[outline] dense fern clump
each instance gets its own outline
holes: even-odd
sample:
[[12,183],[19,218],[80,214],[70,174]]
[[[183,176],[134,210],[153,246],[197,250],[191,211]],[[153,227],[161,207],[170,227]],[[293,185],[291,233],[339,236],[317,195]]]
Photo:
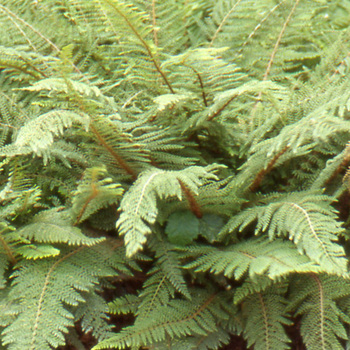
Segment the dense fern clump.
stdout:
[[[308,350],[344,349],[349,347],[350,301],[349,251],[350,131],[350,3],[345,0],[200,0],[196,1],[178,0],[3,0],[0,5],[0,340],[1,350],[98,349],[206,350],[223,348],[239,337],[256,350],[296,349],[294,333]],[[88,333],[90,341],[87,346],[83,339]]]

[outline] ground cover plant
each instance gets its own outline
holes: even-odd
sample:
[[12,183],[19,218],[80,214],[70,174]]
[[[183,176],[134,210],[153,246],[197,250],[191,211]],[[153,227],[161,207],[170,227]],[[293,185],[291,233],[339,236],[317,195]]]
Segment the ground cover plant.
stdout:
[[350,129],[350,2],[346,0],[129,0],[3,0],[0,5],[0,333],[1,349],[17,350],[76,349],[201,349],[249,348],[254,349],[345,349],[349,347],[350,301],[349,251]]

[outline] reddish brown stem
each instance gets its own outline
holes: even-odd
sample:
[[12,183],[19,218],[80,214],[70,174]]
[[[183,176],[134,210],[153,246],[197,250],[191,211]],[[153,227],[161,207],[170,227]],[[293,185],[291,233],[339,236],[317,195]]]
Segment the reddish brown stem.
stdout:
[[0,242],[3,247],[10,262],[14,265],[18,262],[17,261],[10,247],[3,237],[2,233],[0,233]]
[[198,218],[202,218],[203,214],[202,215],[201,209],[193,194],[189,188],[180,180],[178,180],[182,190],[189,204],[191,210],[194,215]]
[[277,161],[289,148],[289,146],[285,146],[280,152],[273,157],[267,166],[267,167],[259,171],[259,172],[256,176],[250,188],[251,191],[254,191],[258,189],[263,179],[273,168]]
[[127,163],[122,157],[118,155],[115,151],[107,142],[103,137],[93,125],[90,125],[90,128],[100,143],[112,156],[121,168],[125,170],[134,180],[138,177],[136,173]]
[[96,187],[95,183],[92,183],[91,185],[92,189],[92,193],[91,194],[86,201],[80,211],[74,224],[74,226],[78,225],[79,224],[81,219],[89,204],[93,199],[97,197],[99,191],[98,190]]

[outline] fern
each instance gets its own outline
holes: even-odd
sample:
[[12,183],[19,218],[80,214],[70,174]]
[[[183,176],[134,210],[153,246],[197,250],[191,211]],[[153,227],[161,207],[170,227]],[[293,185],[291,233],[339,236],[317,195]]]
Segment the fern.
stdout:
[[309,349],[344,348],[349,324],[348,252],[349,228],[349,90],[350,7],[346,1],[252,0],[199,0],[195,1],[87,0],[56,1],[3,0],[0,5],[0,338],[2,349],[103,348],[128,349],[220,349],[246,346],[258,349],[295,349],[302,343]]
[[[75,306],[85,301],[79,291],[90,292],[98,282],[98,278],[104,276],[110,276],[115,274],[112,262],[115,258],[122,266],[122,262],[108,245],[104,244],[103,250],[97,250],[93,248],[85,248],[81,247],[74,250],[64,252],[61,256],[43,261],[40,266],[30,261],[24,263],[14,276],[14,285],[8,298],[12,304],[13,313],[17,314],[16,321],[11,323],[4,333],[3,344],[9,344],[9,349],[17,349],[24,348],[33,349],[37,348],[48,349],[64,344],[64,335],[68,326],[72,326],[74,318],[73,314],[66,309],[67,305]],[[54,332],[46,326],[52,322],[61,326]],[[86,263],[93,264],[90,266],[98,266],[98,269],[86,269]],[[19,329],[22,329],[22,337],[15,336]],[[23,322],[28,325],[23,333]]]
[[348,315],[342,312],[336,301],[343,297],[348,297],[349,293],[349,284],[348,280],[340,279],[335,276],[310,274],[296,277],[293,281],[290,299],[289,310],[294,310],[297,315],[302,315],[301,332],[306,345],[310,349],[326,349],[330,348],[339,349],[344,349],[339,339],[347,339],[347,335],[343,323],[349,323]]
[[[195,303],[187,301],[178,301],[156,310],[158,312],[150,313],[148,319],[127,329],[106,341],[102,342],[93,349],[99,349],[115,347],[123,349],[129,346],[139,346],[145,343],[150,344],[161,341],[166,340],[166,333],[171,338],[189,335],[192,333],[200,335],[205,335],[206,333],[215,331],[216,327],[214,323],[214,319],[212,315],[219,306],[213,301],[217,300],[215,294],[209,295],[206,293],[200,293],[197,297]],[[160,317],[159,320],[154,317]]]
[[146,236],[152,232],[149,226],[155,223],[158,211],[156,205],[156,199],[165,199],[169,197],[176,197],[181,201],[186,188],[192,195],[197,195],[198,187],[208,181],[218,179],[213,173],[218,169],[215,165],[207,168],[195,167],[191,167],[182,171],[174,172],[155,170],[146,172],[138,179],[130,190],[124,196],[120,206],[121,214],[117,224],[120,234],[125,235],[125,241],[127,249],[127,255],[131,256],[141,249],[146,242]]
[[294,272],[302,273],[308,271],[322,271],[319,266],[311,261],[305,256],[299,253],[297,249],[292,243],[278,239],[272,242],[265,239],[252,239],[244,242],[229,246],[223,250],[219,249],[199,247],[187,248],[185,252],[186,259],[190,257],[194,261],[184,266],[189,269],[195,269],[195,272],[204,272],[208,271],[215,274],[223,273],[228,278],[234,277],[237,281],[247,276],[253,279],[261,275],[265,275],[274,280]]
[[334,243],[343,233],[342,229],[335,220],[335,216],[334,209],[329,205],[332,199],[326,196],[310,193],[298,193],[294,194],[290,193],[282,199],[278,196],[265,206],[259,206],[245,211],[232,218],[222,232],[222,234],[238,229],[241,231],[251,223],[257,220],[257,224],[255,230],[255,234],[266,231],[271,240],[276,236],[285,236],[294,241],[300,252],[305,252],[310,259],[325,268],[331,273],[346,274],[347,270],[347,263],[344,250],[339,244]]

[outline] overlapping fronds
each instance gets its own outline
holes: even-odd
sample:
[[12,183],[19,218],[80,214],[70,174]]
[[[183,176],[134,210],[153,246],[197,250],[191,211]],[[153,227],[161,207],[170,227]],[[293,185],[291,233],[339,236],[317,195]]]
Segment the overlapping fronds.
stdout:
[[45,350],[62,347],[132,349],[219,350],[224,344],[231,348],[237,339],[256,349],[294,349],[302,340],[308,349],[343,349],[350,320],[348,271],[350,131],[350,5],[345,0],[195,0],[69,0],[3,0],[0,5],[0,348]]
[[347,274],[347,261],[345,257],[345,252],[342,246],[336,242],[344,231],[336,220],[336,214],[330,204],[334,199],[317,193],[308,192],[303,193],[293,193],[283,196],[277,196],[277,198],[268,199],[265,205],[257,206],[248,209],[231,218],[227,225],[221,233],[223,235],[236,230],[243,231],[246,227],[252,223],[256,222],[255,231],[256,235],[266,232],[271,240],[277,236],[287,237],[294,242],[300,252],[304,252],[313,261],[320,265],[331,273],[342,274]]
[[94,347],[94,349],[116,348],[120,349],[124,349],[128,347],[136,347],[145,344],[152,344],[166,340],[168,336],[170,339],[182,337],[192,334],[204,336],[209,333],[215,332],[217,328],[214,320],[220,315],[223,319],[229,317],[220,308],[220,301],[218,295],[214,294],[210,294],[197,290],[196,301],[186,301],[176,300],[172,301],[167,305],[159,308],[150,313],[146,319],[126,329],[120,333]]
[[[16,320],[7,327],[3,334],[3,344],[7,344],[10,349],[49,349],[65,344],[64,335],[67,331],[67,327],[73,326],[74,316],[67,306],[75,307],[87,301],[80,292],[92,293],[100,277],[116,275],[115,269],[111,268],[117,265],[124,271],[123,259],[109,244],[101,243],[98,248],[79,247],[73,250],[64,251],[59,257],[42,260],[38,263],[31,261],[24,261],[13,276],[14,280],[12,288],[8,298],[12,311],[16,316]],[[48,324],[61,325],[53,330]],[[21,332],[21,338],[16,335]],[[24,324],[29,325],[23,328]],[[88,264],[92,268],[87,268]]]
[[143,247],[146,242],[146,236],[152,233],[150,225],[155,224],[158,212],[157,200],[164,200],[168,198],[176,198],[181,201],[184,195],[191,196],[196,196],[198,193],[198,187],[211,180],[217,180],[215,173],[218,169],[218,165],[213,165],[206,168],[195,166],[178,171],[150,170],[143,173],[124,196],[120,205],[121,213],[117,223],[117,227],[120,234],[124,236],[128,256],[132,256]]
[[304,342],[308,349],[344,349],[340,339],[347,339],[347,333],[344,324],[349,324],[350,320],[348,315],[342,311],[337,302],[343,298],[349,298],[350,291],[349,280],[340,278],[336,276],[320,274],[307,274],[305,275],[299,275],[292,279],[290,301],[288,309],[293,311],[298,315],[302,317],[301,326],[301,332]]

